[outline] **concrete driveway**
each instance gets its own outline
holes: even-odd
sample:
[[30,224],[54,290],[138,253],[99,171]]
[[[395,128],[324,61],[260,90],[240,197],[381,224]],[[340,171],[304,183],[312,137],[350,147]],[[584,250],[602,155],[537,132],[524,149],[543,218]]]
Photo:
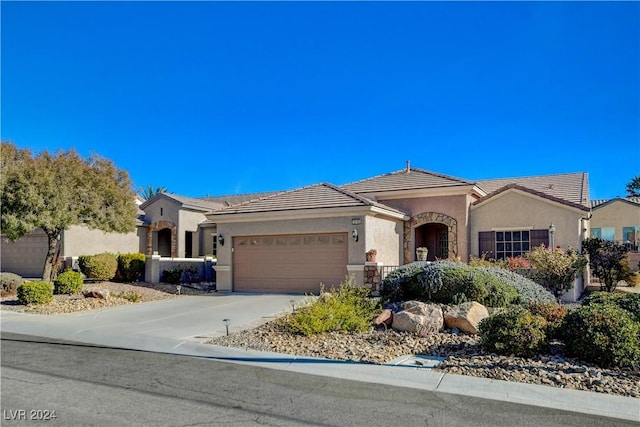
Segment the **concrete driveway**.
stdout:
[[173,343],[186,341],[203,342],[209,338],[227,334],[223,319],[230,319],[229,331],[231,332],[254,327],[270,320],[278,315],[292,310],[291,302],[297,303],[306,297],[302,295],[278,294],[242,294],[234,293],[199,296],[183,296],[178,298],[133,305],[127,305],[78,313],[51,316],[19,313],[3,310],[0,316],[0,326],[3,331],[107,345],[122,346],[126,341],[136,345],[132,348],[144,347],[151,350],[161,343],[164,351],[169,341]]

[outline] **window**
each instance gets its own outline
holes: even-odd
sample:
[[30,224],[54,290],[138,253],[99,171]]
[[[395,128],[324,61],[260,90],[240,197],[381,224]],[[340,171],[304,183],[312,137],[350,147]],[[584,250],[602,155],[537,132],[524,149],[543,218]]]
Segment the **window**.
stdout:
[[591,237],[594,238],[601,238],[608,241],[614,241],[615,239],[615,228],[613,227],[603,227],[601,228],[592,228],[591,231]]
[[521,230],[495,231],[479,232],[479,256],[485,255],[489,259],[495,259],[497,260],[520,256],[526,254],[533,248],[543,245],[548,246],[549,242],[548,229],[541,229],[537,230]]

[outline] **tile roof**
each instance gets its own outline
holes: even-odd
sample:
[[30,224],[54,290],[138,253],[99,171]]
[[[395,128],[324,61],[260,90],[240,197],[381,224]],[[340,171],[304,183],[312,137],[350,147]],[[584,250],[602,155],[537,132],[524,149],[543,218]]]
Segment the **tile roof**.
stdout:
[[640,197],[628,197],[624,198],[620,197],[615,197],[617,198],[609,199],[601,199],[591,200],[591,207],[594,208],[598,207],[602,205],[610,203],[617,200],[628,202],[633,204],[640,205]]
[[248,201],[266,197],[277,194],[282,192],[261,192],[259,193],[236,194],[234,195],[212,196],[202,197],[201,200],[210,202],[219,203],[223,206],[229,206],[241,203]]
[[170,193],[160,193],[155,195],[140,205],[139,208],[144,210],[146,207],[154,201],[160,198],[168,198],[178,202],[184,206],[187,205],[190,207],[207,211],[212,210],[223,208],[224,204],[223,203],[212,201],[208,201],[203,199],[193,198],[178,195]]
[[378,203],[342,188],[326,183],[321,183],[288,191],[273,194],[253,200],[247,201],[211,212],[212,215],[231,214],[257,213],[298,210],[355,207],[363,207],[367,206],[376,207],[397,213],[405,215],[402,211]]
[[473,185],[473,182],[460,178],[445,175],[417,168],[408,168],[409,172],[405,169],[343,185],[343,188],[356,193],[369,193],[395,191],[423,189]]
[[477,205],[499,194],[512,189],[517,189],[521,191],[525,192],[559,203],[577,208],[584,211],[588,211],[589,207],[582,203],[575,203],[559,197],[553,196],[543,192],[531,189],[531,188],[520,185],[518,184],[512,183],[504,186],[473,202],[473,205]]
[[583,172],[581,173],[572,173],[548,175],[499,179],[483,180],[479,180],[475,183],[487,193],[493,193],[502,188],[509,185],[518,185],[555,198],[584,206],[589,206],[588,183],[588,174]]

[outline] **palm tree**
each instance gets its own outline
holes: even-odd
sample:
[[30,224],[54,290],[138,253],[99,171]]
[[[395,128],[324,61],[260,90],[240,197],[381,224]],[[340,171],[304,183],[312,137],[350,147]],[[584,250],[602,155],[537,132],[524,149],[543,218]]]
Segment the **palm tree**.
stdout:
[[146,186],[148,187],[141,187],[139,190],[139,196],[143,198],[144,200],[148,200],[154,196],[161,193],[166,193],[168,188],[164,187],[158,187],[154,189],[155,188],[151,185]]

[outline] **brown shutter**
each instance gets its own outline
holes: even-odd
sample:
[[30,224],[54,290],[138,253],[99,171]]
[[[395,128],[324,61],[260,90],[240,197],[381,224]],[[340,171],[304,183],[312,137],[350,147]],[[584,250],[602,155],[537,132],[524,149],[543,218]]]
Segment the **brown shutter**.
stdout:
[[486,254],[486,258],[491,259],[495,259],[495,232],[491,231],[485,232],[479,232],[479,252],[478,256],[483,256],[481,255]]
[[537,230],[530,230],[530,250],[533,250],[543,244],[547,247],[549,246],[549,231],[546,229],[541,229]]

